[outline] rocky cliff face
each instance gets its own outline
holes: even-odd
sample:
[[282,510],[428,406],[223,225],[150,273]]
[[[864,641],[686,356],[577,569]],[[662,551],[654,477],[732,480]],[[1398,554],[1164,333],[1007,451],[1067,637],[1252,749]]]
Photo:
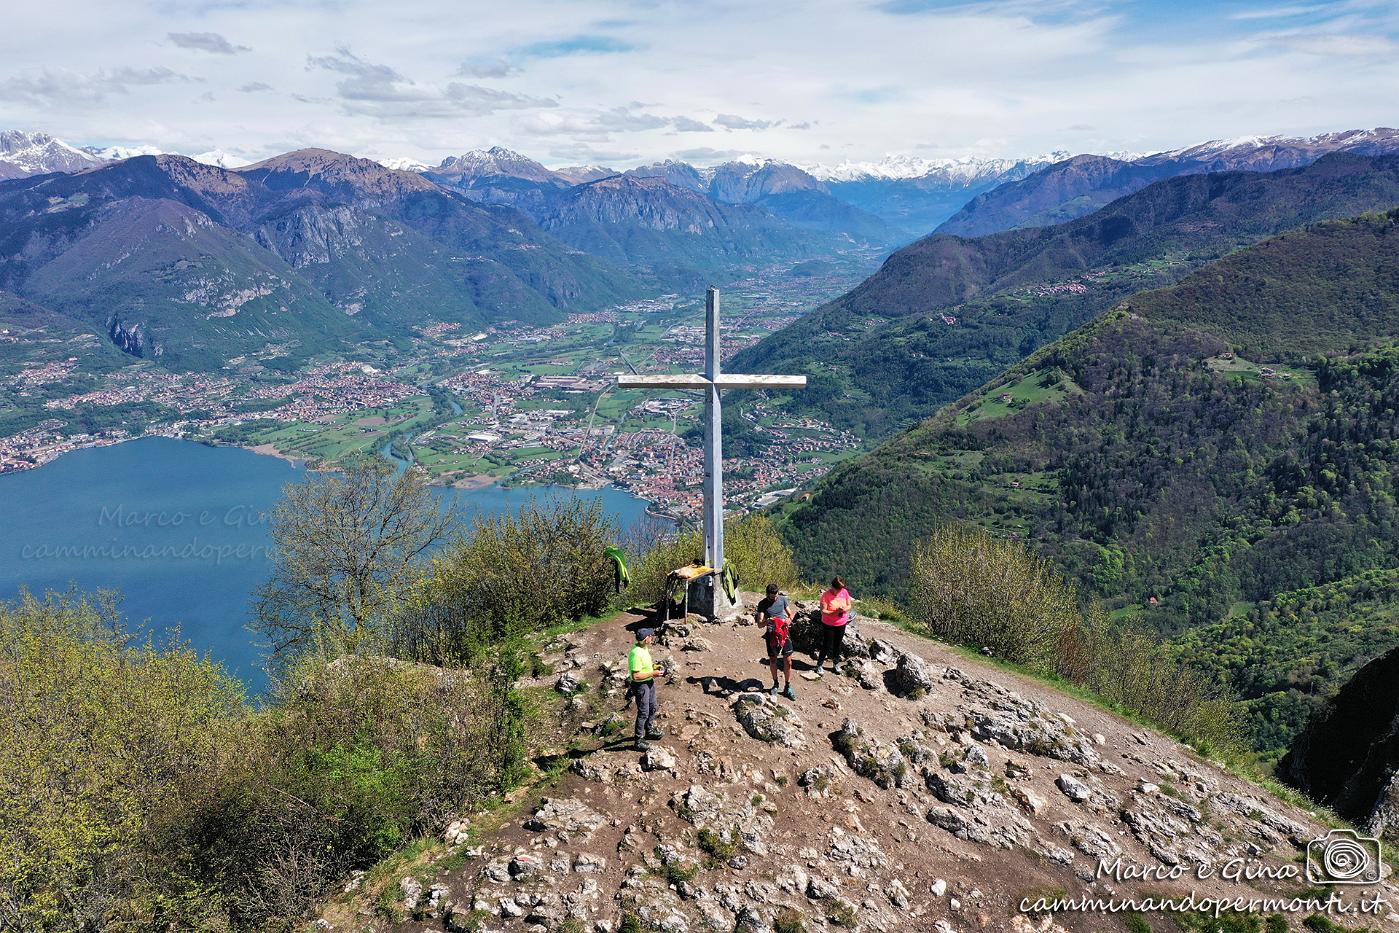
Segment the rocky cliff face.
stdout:
[[1279,773],[1313,798],[1335,810],[1340,815],[1391,841],[1399,840],[1399,711],[1399,649],[1377,658],[1360,669],[1308,726],[1279,765]]
[[108,324],[108,337],[121,351],[130,355],[143,358],[149,355],[156,356],[160,355],[160,347],[153,343],[148,343],[144,331],[144,323],[124,321],[114,316]]
[[[557,761],[572,761],[562,776],[503,813],[461,814],[435,847],[404,868],[367,874],[322,915],[321,927],[337,930],[554,930],[777,931],[834,929],[948,931],[1140,930],[1103,911],[1044,913],[1022,908],[1039,896],[1142,896],[1149,892],[1214,897],[1296,893],[1306,887],[1299,852],[1324,830],[1311,817],[1215,767],[1180,745],[1084,703],[878,622],[857,620],[846,638],[850,653],[839,675],[794,680],[796,700],[771,696],[762,641],[755,626],[683,624],[666,627],[653,654],[670,676],[659,689],[663,739],[641,755],[630,749],[631,712],[621,708],[629,634],[618,621],[568,636],[546,657],[556,670],[536,686],[553,689],[563,710]],[[819,625],[812,607],[804,605],[795,628],[796,671],[807,672]],[[1219,877],[1225,864],[1248,865],[1291,877],[1247,881]],[[1176,929],[1166,915],[1151,915],[1151,929]]]

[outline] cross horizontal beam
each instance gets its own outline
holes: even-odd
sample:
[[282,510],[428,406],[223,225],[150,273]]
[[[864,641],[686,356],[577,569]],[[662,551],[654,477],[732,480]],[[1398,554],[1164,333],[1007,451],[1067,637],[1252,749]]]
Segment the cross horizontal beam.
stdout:
[[635,375],[618,375],[617,380],[618,388],[663,389],[704,389],[714,385],[722,389],[803,388],[807,383],[807,376],[725,374],[721,373],[714,381],[702,375],[673,374]]

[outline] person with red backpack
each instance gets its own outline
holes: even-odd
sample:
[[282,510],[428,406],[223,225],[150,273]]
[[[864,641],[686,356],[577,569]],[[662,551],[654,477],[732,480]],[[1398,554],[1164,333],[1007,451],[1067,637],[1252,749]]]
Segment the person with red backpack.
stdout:
[[765,597],[757,606],[758,621],[765,626],[765,638],[773,683],[768,693],[775,695],[779,694],[778,677],[779,670],[778,661],[783,660],[785,667],[785,689],[781,691],[782,695],[794,701],[796,697],[791,684],[792,656],[794,649],[791,634],[791,625],[795,612],[786,596],[780,594],[777,584],[768,584]]

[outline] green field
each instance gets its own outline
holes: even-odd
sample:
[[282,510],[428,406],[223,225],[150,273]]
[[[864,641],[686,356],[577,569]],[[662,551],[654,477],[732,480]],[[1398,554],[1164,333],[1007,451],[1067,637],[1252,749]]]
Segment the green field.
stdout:
[[338,462],[375,449],[383,444],[390,436],[414,430],[431,423],[435,415],[432,401],[426,396],[415,396],[395,405],[346,413],[328,421],[286,424],[252,433],[249,444],[272,444],[279,452],[318,464]]
[[964,425],[977,421],[1004,417],[1034,405],[1057,403],[1081,390],[1059,370],[1051,370],[1047,372],[1035,371],[1016,382],[986,391],[978,401],[960,414],[956,423]]

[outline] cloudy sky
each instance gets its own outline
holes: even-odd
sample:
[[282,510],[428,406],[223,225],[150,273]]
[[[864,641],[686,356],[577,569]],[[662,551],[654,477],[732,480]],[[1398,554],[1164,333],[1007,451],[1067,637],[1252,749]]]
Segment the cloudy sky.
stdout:
[[152,145],[187,154],[219,149],[250,159],[312,144],[377,158],[408,156],[434,162],[447,155],[499,143],[553,164],[600,163],[622,166],[669,156],[705,162],[755,152],[803,163],[877,159],[888,152],[933,157],[1034,155],[1053,151],[1159,151],[1212,138],[1399,125],[1399,0],[1232,2],[1228,0],[1055,0],[972,3],[912,0],[438,0],[7,0],[0,38],[0,128],[43,130],[78,144]]

